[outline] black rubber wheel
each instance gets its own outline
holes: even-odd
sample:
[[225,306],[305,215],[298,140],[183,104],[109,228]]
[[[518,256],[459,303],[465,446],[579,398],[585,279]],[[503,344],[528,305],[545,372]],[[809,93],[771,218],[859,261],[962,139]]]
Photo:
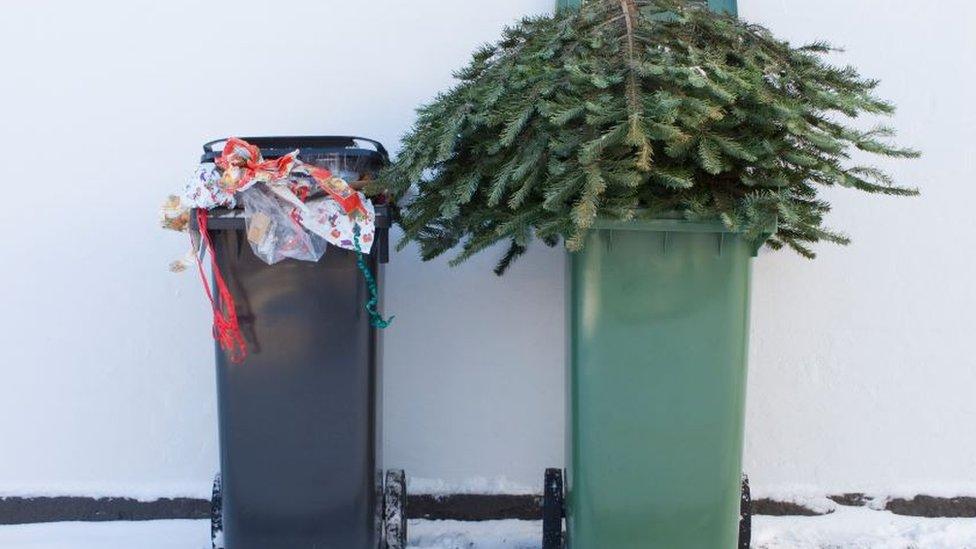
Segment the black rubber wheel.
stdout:
[[211,537],[213,549],[224,549],[222,514],[222,498],[221,475],[217,473],[214,479],[212,492],[210,512],[211,517]]
[[405,549],[407,545],[407,514],[406,510],[407,496],[405,474],[403,470],[388,470],[386,474],[384,486],[384,527],[385,541],[387,549]]
[[550,468],[545,471],[544,490],[542,506],[543,526],[543,536],[542,549],[561,549],[563,544],[564,491],[563,486],[563,475],[561,470]]
[[751,495],[748,477],[743,474],[742,481],[740,507],[739,538],[738,549],[749,549],[751,542],[751,528],[752,506]]

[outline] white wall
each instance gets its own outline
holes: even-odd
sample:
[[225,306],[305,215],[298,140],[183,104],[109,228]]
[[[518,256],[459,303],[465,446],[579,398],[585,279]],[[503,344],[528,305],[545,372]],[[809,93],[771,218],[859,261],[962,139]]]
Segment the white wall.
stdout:
[[925,151],[920,161],[884,163],[899,180],[922,188],[920,199],[879,199],[841,191],[829,194],[835,207],[829,223],[850,232],[855,242],[848,248],[823,246],[815,263],[780,254],[762,256],[756,264],[754,283],[752,361],[748,423],[747,465],[759,485],[803,483],[829,490],[849,489],[954,491],[962,488],[976,494],[976,439],[973,428],[976,417],[976,357],[972,349],[976,319],[975,258],[976,228],[970,208],[976,197],[974,153],[976,114],[971,98],[976,79],[972,61],[976,56],[976,4],[959,0],[924,2],[904,0],[821,0],[814,2],[775,0],[742,0],[741,15],[799,43],[824,38],[849,50],[838,59],[882,80],[879,93],[900,106],[895,121],[905,143]]
[[[549,10],[549,0],[328,2],[302,1],[5,2],[0,28],[0,138],[8,196],[0,224],[0,493],[206,494],[216,460],[212,362],[207,306],[194,274],[170,275],[165,266],[186,248],[178,235],[157,229],[158,204],[191,171],[203,141],[227,135],[354,133],[378,138],[394,148],[418,104],[445,87],[471,50],[517,16]],[[825,38],[851,48],[845,58],[885,81],[880,91],[902,107],[896,122],[908,142],[925,150],[924,160],[891,166],[901,179],[924,187],[923,198],[878,200],[837,192],[831,223],[856,237],[851,249],[824,247],[815,263],[784,254],[765,254],[756,262],[747,467],[762,489],[805,483],[815,490],[945,490],[974,485],[976,361],[969,345],[976,307],[971,251],[976,238],[966,201],[974,199],[974,108],[964,101],[973,85],[975,7],[961,0],[940,1],[938,12],[918,2],[742,0],[742,14],[796,40]],[[490,253],[452,271],[441,261],[421,265],[413,248],[395,256],[387,272],[386,311],[398,317],[386,335],[386,460],[416,476],[458,483],[482,476],[534,487],[544,467],[562,463],[563,252],[536,248],[502,280],[490,273]]]

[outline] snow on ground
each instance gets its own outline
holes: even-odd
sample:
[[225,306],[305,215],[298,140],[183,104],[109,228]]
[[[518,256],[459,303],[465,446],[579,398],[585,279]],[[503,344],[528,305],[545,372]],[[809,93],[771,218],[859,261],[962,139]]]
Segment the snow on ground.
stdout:
[[[753,548],[761,549],[976,549],[976,519],[935,519],[901,516],[865,508],[839,507],[833,514],[817,517],[754,517]],[[64,523],[0,526],[0,548],[18,549],[209,549],[209,520],[171,520],[143,522]],[[415,549],[536,549],[540,547],[541,523],[537,521],[492,521],[475,523],[452,521],[411,520],[409,524],[410,546]]]
[[482,477],[469,478],[462,482],[451,482],[439,479],[418,478],[408,476],[407,481],[408,485],[407,494],[441,495],[460,494],[479,494],[534,495],[539,493],[539,488],[516,483],[503,476],[490,478]]
[[209,520],[165,520],[140,522],[70,522],[5,526],[0,526],[0,547],[8,549],[211,549]]
[[753,547],[763,549],[822,549],[829,548],[872,549],[876,548],[895,549],[976,549],[976,518],[963,518],[959,519],[908,517],[862,507],[838,507],[832,514],[814,517],[776,517],[762,516],[754,517]]
[[541,543],[542,525],[541,521],[529,521],[511,520],[475,522],[411,520],[408,524],[409,547],[419,549],[540,549]]

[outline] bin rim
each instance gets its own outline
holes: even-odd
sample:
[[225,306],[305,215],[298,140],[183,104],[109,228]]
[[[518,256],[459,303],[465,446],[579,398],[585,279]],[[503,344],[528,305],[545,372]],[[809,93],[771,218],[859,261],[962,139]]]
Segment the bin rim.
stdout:
[[[267,159],[272,159],[280,157],[297,149],[301,150],[301,155],[324,154],[342,154],[348,156],[374,156],[379,158],[383,164],[389,163],[389,155],[385,147],[378,140],[356,136],[254,136],[240,138],[260,148],[262,156]],[[201,163],[213,163],[221,154],[223,146],[230,138],[222,138],[207,142],[203,146],[204,153],[201,157]],[[360,141],[370,144],[375,148],[371,149],[360,146]]]
[[726,227],[720,220],[688,220],[683,218],[663,217],[637,218],[629,220],[622,220],[610,218],[599,218],[592,224],[592,229],[599,230],[617,230],[636,231],[669,232],[714,233],[731,233],[736,232]]
[[[597,218],[590,229],[595,230],[613,230],[659,232],[668,233],[701,233],[724,234],[744,234],[744,231],[730,229],[724,223],[717,219],[688,220],[679,212],[665,212],[641,218],[642,211],[638,210],[635,219],[623,220],[604,217]],[[751,243],[753,256],[757,255],[758,251],[770,236],[776,233],[778,227],[778,223],[775,218]]]
[[[240,208],[221,208],[206,210],[209,219],[208,227],[211,231],[232,230],[245,230],[244,210]],[[376,229],[385,230],[392,227],[392,218],[394,214],[392,206],[386,202],[379,204],[374,204],[375,217],[374,221]],[[199,230],[196,214],[197,209],[192,209],[189,225],[192,230]]]

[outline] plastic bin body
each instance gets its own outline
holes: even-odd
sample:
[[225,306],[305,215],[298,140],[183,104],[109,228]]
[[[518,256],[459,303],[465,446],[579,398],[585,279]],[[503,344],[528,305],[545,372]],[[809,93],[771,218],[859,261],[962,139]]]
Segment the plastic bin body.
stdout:
[[[382,493],[380,369],[376,333],[364,308],[368,291],[353,252],[331,246],[317,263],[287,259],[270,267],[253,254],[240,220],[213,216],[209,222],[215,256],[233,296],[249,354],[242,364],[233,364],[218,347],[216,371],[223,508],[223,527],[226,549],[373,549],[379,546]],[[378,278],[380,231],[372,253],[365,257]],[[377,226],[389,219],[384,209],[378,207]],[[267,143],[251,138],[267,154]]]
[[730,549],[737,546],[748,340],[750,268],[754,247],[738,235],[727,233],[720,224],[662,220],[605,225],[589,233],[584,250],[571,255],[568,313],[570,339],[568,383],[567,492],[567,526],[569,546],[575,549],[615,548]]

